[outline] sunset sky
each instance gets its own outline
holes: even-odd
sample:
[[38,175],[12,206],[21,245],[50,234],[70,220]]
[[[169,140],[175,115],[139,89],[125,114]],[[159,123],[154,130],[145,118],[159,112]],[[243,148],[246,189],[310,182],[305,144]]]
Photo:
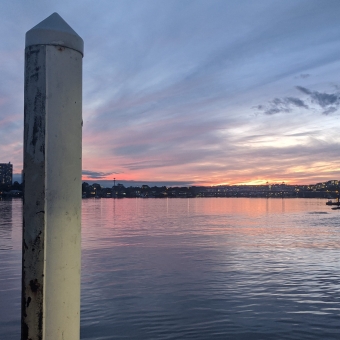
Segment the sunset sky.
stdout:
[[84,39],[85,49],[83,65],[83,180],[101,182],[107,180],[130,184],[205,185],[285,182],[291,184],[307,184],[340,178],[340,0],[203,0],[111,0],[37,1],[1,0],[0,5],[0,161],[14,163],[14,172],[20,174],[22,167],[24,55],[25,32],[56,11]]

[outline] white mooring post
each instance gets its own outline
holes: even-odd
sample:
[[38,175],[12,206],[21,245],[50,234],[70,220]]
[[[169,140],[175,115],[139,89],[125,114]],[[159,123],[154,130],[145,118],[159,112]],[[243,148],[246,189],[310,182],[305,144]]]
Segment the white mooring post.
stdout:
[[23,218],[22,304],[22,340],[76,340],[80,338],[80,279],[81,257],[81,166],[82,110],[82,71],[83,41],[58,14],[54,13],[26,33],[25,65],[24,134],[24,178],[25,188]]

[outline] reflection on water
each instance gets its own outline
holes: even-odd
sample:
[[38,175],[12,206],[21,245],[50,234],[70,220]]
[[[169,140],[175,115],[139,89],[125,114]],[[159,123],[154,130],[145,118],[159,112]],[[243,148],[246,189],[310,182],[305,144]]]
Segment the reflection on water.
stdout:
[[340,310],[338,305],[340,297],[340,269],[338,263],[340,252],[338,215],[326,207],[324,201],[288,199],[233,199],[210,198],[206,199],[182,199],[88,200],[83,202],[83,280],[82,303],[82,339],[224,339],[228,338],[247,339],[340,339],[338,327]]
[[[191,199],[83,199],[82,260],[82,296],[81,339],[280,339],[340,339],[339,323],[340,319],[340,226],[339,211],[332,211],[323,200],[298,199],[199,198]],[[1,205],[0,222],[7,226],[0,229],[6,239],[6,247],[1,249],[0,305],[9,307],[0,309],[0,339],[18,339],[20,330],[20,262],[21,200]]]
[[11,236],[12,232],[12,199],[6,200],[0,198],[0,251],[3,250],[8,250],[12,248]]
[[13,339],[19,339],[20,335],[20,309],[21,287],[21,236],[22,214],[22,199],[10,199],[0,200],[0,288],[0,339],[12,340]]

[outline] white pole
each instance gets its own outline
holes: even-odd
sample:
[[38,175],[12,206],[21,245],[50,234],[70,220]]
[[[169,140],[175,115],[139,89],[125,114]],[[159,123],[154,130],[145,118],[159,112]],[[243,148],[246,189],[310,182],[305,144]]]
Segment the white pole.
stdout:
[[22,340],[76,340],[80,338],[80,279],[81,257],[81,152],[82,120],[82,71],[83,41],[58,14],[54,13],[26,33],[25,66],[24,171],[25,192],[24,197],[23,226],[22,302]]

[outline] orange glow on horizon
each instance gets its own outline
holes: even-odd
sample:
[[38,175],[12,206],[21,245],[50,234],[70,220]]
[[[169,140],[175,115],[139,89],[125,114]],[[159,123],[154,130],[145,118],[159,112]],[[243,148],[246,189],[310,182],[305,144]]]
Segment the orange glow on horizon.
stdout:
[[227,181],[219,181],[217,180],[213,181],[201,180],[196,177],[194,180],[192,180],[185,178],[168,178],[152,176],[140,176],[129,174],[124,174],[124,176],[120,176],[119,174],[110,175],[101,177],[93,177],[86,175],[82,176],[82,181],[85,182],[89,181],[93,182],[100,181],[112,181],[115,179],[116,183],[127,181],[138,182],[147,182],[145,183],[154,182],[184,182],[191,183],[190,187],[191,186],[222,186],[245,185],[253,186],[256,185],[273,185],[277,184],[296,185],[304,185],[315,184],[321,182],[326,182],[330,180],[337,179],[335,178],[317,178],[288,180],[276,179],[273,178],[269,179],[255,179],[239,178]]

